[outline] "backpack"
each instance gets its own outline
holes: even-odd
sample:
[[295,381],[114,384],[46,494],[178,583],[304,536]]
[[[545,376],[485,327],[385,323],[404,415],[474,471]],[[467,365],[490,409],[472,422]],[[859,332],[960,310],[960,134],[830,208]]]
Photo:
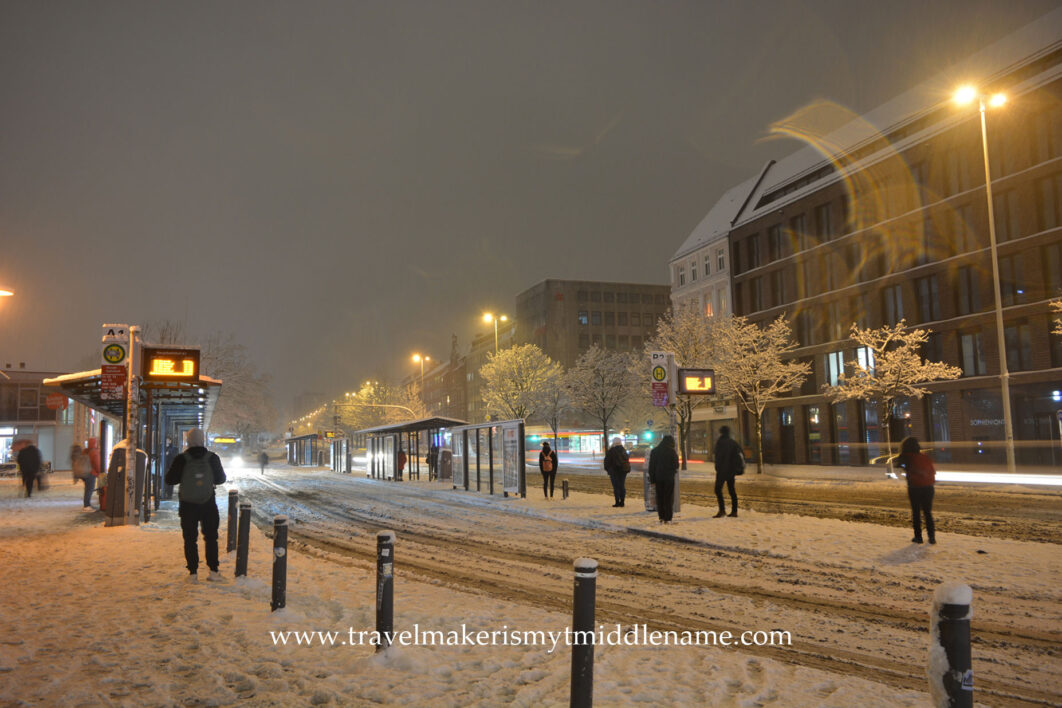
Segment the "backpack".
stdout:
[[738,448],[734,473],[735,476],[739,476],[744,474],[746,465],[744,456],[742,451]]
[[552,454],[548,455],[543,455],[542,467],[542,471],[547,473],[553,471],[553,467]]
[[92,471],[91,461],[86,454],[81,454],[75,457],[72,465],[74,474],[79,478],[83,478],[89,476]]
[[210,462],[211,453],[207,453],[198,459],[188,454],[184,454],[185,463],[181,478],[179,489],[179,500],[183,502],[202,503],[214,500],[213,472]]

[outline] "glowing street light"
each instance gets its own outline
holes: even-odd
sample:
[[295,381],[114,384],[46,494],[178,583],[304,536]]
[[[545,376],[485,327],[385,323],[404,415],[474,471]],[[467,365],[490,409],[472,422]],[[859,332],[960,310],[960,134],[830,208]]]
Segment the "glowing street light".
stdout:
[[1006,102],[1006,97],[1002,92],[988,96],[972,86],[959,87],[953,99],[960,105],[967,105],[976,100],[979,105],[981,133],[986,185],[987,212],[992,266],[998,355],[999,359],[1007,468],[1008,474],[1014,474],[1016,469],[1013,428],[1009,387],[1009,374],[1007,366],[997,246],[985,112],[987,105],[994,108],[1003,106]]
[[10,297],[14,295],[15,294],[11,291],[3,289],[0,289],[0,297]]
[[509,320],[506,315],[495,316],[493,313],[485,313],[483,317],[483,321],[489,324],[493,322],[494,327],[495,349],[495,355],[498,351],[498,321],[504,322]]
[[412,357],[412,362],[420,364],[421,382],[421,390],[423,393],[424,381],[424,364],[426,361],[430,361],[430,356],[422,356],[416,352]]

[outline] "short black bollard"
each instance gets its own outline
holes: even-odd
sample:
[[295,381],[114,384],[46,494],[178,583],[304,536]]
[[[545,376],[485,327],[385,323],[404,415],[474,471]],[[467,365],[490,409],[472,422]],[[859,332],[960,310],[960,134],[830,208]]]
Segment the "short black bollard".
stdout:
[[598,563],[595,559],[581,558],[574,562],[574,592],[572,630],[573,634],[570,705],[573,708],[591,708],[593,701],[594,630],[595,618],[596,584]]
[[235,577],[247,576],[248,554],[251,506],[250,502],[245,501],[239,503],[239,511],[238,530],[236,552],[236,560]]
[[935,705],[953,708],[973,708],[973,682],[970,626],[972,591],[968,586],[961,584],[945,584],[938,587],[935,593],[932,618],[933,626],[929,660],[930,692]]
[[567,478],[562,481],[562,500],[567,500],[569,493],[569,484]]
[[231,552],[236,549],[237,523],[237,516],[238,490],[230,490],[228,493],[228,516],[227,533],[226,552]]
[[278,515],[274,519],[274,537],[271,610],[273,611],[286,606],[286,567],[287,557],[288,523],[286,516]]
[[393,531],[388,530],[378,532],[377,539],[377,582],[376,605],[376,631],[379,638],[379,643],[376,648],[376,652],[383,651],[389,647],[394,628],[393,617],[393,579],[395,535]]

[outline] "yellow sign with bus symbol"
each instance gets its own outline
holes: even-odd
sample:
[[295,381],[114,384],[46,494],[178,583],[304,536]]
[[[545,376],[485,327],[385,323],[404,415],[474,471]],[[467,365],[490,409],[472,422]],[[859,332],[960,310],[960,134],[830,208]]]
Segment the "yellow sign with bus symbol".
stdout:
[[678,371],[678,393],[689,395],[706,395],[716,393],[714,370],[710,369],[688,369],[680,368]]

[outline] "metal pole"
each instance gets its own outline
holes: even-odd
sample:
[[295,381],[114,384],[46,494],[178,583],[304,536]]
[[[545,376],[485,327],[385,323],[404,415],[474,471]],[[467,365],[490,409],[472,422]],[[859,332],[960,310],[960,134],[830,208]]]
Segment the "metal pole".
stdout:
[[273,611],[286,606],[286,568],[287,556],[288,522],[286,516],[278,515],[274,517],[274,537],[271,610]]
[[468,444],[468,430],[462,430],[463,445],[463,449],[465,453],[462,457],[463,477],[465,491],[469,491],[469,467],[468,460],[470,448]]
[[155,477],[155,466],[153,458],[155,453],[153,421],[153,391],[148,389],[146,397],[146,408],[147,406],[145,444],[147,456],[142,503],[144,521],[149,522],[151,518],[151,495],[153,490]]
[[980,119],[985,171],[990,248],[992,264],[998,356],[999,361],[1004,424],[1004,429],[1007,471],[1012,474],[1016,471],[1016,467],[1010,394],[1009,389],[1009,374],[1007,366],[999,271],[989,156],[986,125],[984,96],[979,98],[980,108]]
[[569,481],[565,478],[562,482],[562,499],[567,500],[569,493]]
[[574,592],[572,629],[573,633],[571,675],[570,707],[575,708],[591,708],[593,701],[593,680],[595,609],[597,572],[598,564],[595,559],[581,558],[574,562]]
[[480,461],[481,453],[481,429],[477,427],[475,431],[476,435],[476,474],[477,476],[476,491],[479,492],[481,488],[480,480],[481,476],[480,468],[481,469]]
[[526,457],[525,422],[519,423],[519,458],[520,462],[519,469],[519,491],[521,498],[526,498],[527,494],[526,483]]
[[494,483],[493,448],[493,444],[494,428],[492,427],[487,429],[488,441],[488,448],[489,484],[489,492],[492,496],[494,493]]
[[228,495],[228,516],[227,533],[226,552],[231,552],[236,549],[237,533],[237,514],[238,494],[238,490],[229,490]]
[[385,651],[390,645],[390,638],[393,634],[394,627],[393,618],[393,579],[395,532],[390,530],[377,532],[377,581],[376,604],[376,631],[379,638],[379,643],[376,648],[376,652]]
[[235,577],[247,576],[247,571],[251,504],[247,500],[239,504],[238,534],[236,552],[236,562]]

